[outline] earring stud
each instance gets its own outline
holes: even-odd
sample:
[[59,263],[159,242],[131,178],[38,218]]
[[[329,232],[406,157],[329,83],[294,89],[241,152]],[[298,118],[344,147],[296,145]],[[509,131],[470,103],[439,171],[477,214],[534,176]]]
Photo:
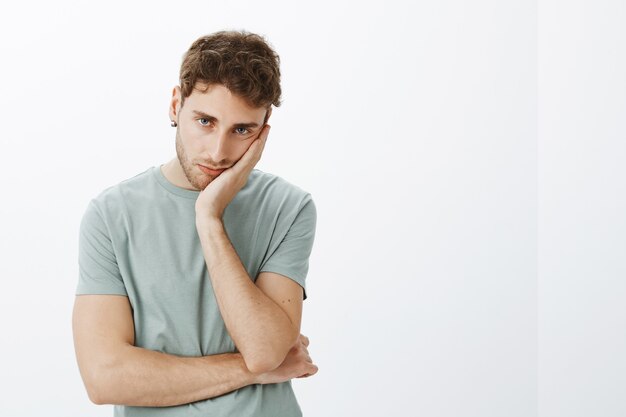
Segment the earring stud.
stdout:
[[177,123],[175,121],[171,121],[171,127],[177,127]]

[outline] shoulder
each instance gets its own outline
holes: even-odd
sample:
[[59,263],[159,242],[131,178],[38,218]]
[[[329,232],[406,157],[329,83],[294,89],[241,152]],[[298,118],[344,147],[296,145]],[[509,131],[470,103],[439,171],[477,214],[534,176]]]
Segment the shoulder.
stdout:
[[145,198],[150,191],[150,186],[151,176],[150,172],[152,168],[149,168],[144,171],[113,185],[107,187],[94,196],[91,200],[89,206],[97,209],[100,213],[104,217],[137,199]]
[[258,203],[269,204],[273,206],[299,208],[308,202],[313,200],[311,193],[299,186],[275,174],[262,171],[254,168],[251,172],[248,182],[244,188],[248,193],[250,198],[254,199]]
[[314,228],[317,216],[317,210],[311,193],[299,186],[277,175],[254,169],[251,174],[250,180],[246,187],[250,186],[249,196],[243,199],[249,210],[256,211],[263,220],[269,224],[274,224],[278,227],[288,227],[296,221],[303,224],[305,228]]

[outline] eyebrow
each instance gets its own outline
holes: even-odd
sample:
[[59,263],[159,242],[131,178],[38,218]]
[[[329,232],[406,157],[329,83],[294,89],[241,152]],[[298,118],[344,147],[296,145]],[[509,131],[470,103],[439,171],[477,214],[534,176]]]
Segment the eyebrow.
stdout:
[[[231,127],[236,128],[254,128],[259,126],[259,124],[254,122],[251,122],[247,123],[236,123]],[[215,117],[200,111],[196,110],[192,110],[196,115],[200,116],[209,120],[213,122],[217,122],[219,120]]]

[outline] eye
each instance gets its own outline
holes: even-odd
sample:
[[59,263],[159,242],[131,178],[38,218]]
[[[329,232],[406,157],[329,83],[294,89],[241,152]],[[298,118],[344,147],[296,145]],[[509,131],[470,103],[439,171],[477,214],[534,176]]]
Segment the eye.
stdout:
[[[198,118],[197,120],[199,121],[202,126],[208,126],[210,123],[209,119],[205,118]],[[208,123],[202,123],[202,121],[206,121]]]
[[241,135],[243,135],[250,132],[249,131],[247,128],[239,127],[234,130]]

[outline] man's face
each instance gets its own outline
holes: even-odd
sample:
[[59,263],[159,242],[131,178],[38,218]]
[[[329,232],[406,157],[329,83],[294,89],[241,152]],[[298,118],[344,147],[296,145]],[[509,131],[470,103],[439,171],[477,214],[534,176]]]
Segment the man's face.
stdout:
[[[176,150],[179,162],[188,181],[196,190],[203,190],[218,174],[214,175],[200,169],[199,164],[214,170],[229,168],[240,159],[260,133],[268,110],[264,107],[257,108],[249,106],[243,99],[233,94],[221,84],[213,84],[205,93],[195,88],[191,95],[185,99],[184,106],[180,107],[180,88],[176,85],[170,108],[170,117],[177,122],[176,139]],[[202,83],[195,86],[205,88]]]

